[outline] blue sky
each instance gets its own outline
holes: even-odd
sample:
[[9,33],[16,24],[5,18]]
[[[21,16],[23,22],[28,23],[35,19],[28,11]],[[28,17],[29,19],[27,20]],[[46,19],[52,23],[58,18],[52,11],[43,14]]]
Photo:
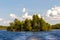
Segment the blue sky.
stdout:
[[[52,8],[55,8],[55,6],[58,6],[59,7],[60,6],[60,0],[0,0],[0,19],[1,21],[0,21],[0,25],[9,25],[5,23],[5,24],[3,23],[3,21],[6,22],[6,21],[12,21],[14,19],[10,17],[10,14],[15,14],[16,16],[21,17],[24,13],[22,11],[23,8],[26,8],[28,12],[29,15],[35,14],[34,13],[41,14],[41,16],[43,16],[46,21],[49,22],[50,24],[54,24],[60,22],[60,21],[59,21],[60,19],[59,20],[55,20],[55,19],[54,20],[49,20],[49,18],[45,15],[48,14],[49,15],[49,13],[47,13],[48,10],[51,10]],[[3,21],[2,20],[3,19]],[[57,19],[57,18],[56,19]]]

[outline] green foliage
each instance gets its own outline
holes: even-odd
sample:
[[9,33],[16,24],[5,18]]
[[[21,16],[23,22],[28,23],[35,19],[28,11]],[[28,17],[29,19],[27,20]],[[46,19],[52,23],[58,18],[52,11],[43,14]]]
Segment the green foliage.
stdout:
[[60,23],[58,24],[52,25],[52,29],[60,29]]
[[6,30],[7,28],[7,26],[0,26],[0,30]]
[[31,31],[32,29],[31,25],[31,21],[28,19],[26,19],[24,25],[26,31]]
[[32,25],[33,31],[40,31],[40,23],[39,19],[41,19],[37,16],[39,15],[33,15]]
[[10,23],[10,26],[6,29],[8,30],[11,29],[9,30],[16,31],[23,31],[23,22],[17,19],[15,19],[14,22]]
[[51,25],[46,22],[43,18],[40,18],[40,31],[46,31],[51,30]]
[[37,15],[33,15],[32,17],[34,18],[32,20],[28,19],[27,19],[23,21],[21,21],[17,19],[13,20],[15,21],[9,24],[11,25],[6,29],[9,31],[36,31],[34,32],[39,31],[48,31],[54,29],[60,29],[60,24],[52,25],[51,25],[45,21],[41,16],[41,18]]

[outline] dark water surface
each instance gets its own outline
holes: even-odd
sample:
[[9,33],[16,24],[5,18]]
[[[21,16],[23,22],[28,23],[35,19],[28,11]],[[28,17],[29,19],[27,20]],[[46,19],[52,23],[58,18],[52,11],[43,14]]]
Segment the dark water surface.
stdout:
[[0,40],[60,40],[60,30],[55,30],[47,32],[34,32],[36,33],[30,32],[11,32],[3,30],[0,30]]

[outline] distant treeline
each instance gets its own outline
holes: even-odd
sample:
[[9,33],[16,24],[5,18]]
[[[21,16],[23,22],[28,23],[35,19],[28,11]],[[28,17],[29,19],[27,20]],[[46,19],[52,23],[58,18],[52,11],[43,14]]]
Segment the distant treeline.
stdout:
[[7,26],[1,26],[0,24],[0,30],[6,30],[7,28]]
[[41,16],[40,18],[37,14],[32,16],[32,20],[30,19],[26,19],[23,21],[16,19],[15,18],[14,22],[11,22],[9,27],[7,27],[7,31],[35,31],[33,32],[40,31],[48,31],[54,29],[60,29],[60,24],[51,25],[45,21]]

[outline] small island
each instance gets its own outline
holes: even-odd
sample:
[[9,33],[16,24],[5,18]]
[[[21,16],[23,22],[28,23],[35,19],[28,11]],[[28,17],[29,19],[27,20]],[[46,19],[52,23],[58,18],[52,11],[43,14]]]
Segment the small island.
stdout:
[[15,31],[13,32],[21,31],[19,32],[23,31],[27,31],[36,32],[44,31],[48,31],[56,29],[60,29],[60,24],[59,23],[54,25],[52,25],[47,22],[42,18],[44,17],[40,17],[36,14],[32,16],[32,19],[28,19],[28,18],[23,21],[16,19],[15,18],[14,22],[12,22],[11,21],[10,26],[8,26],[6,30],[9,31]]

